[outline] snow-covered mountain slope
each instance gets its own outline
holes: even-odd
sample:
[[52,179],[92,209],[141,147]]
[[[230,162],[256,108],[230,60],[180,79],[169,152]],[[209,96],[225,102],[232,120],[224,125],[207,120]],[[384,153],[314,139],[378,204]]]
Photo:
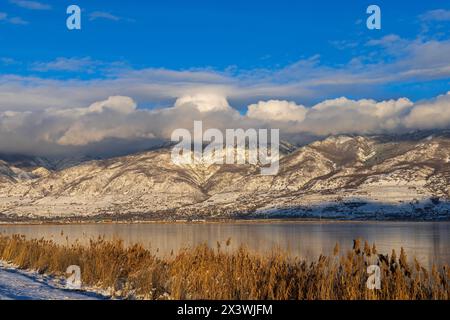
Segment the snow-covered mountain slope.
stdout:
[[108,216],[123,219],[133,217],[167,219],[250,216],[315,216],[345,218],[377,218],[400,217],[432,219],[450,218],[450,137],[447,133],[403,137],[386,137],[338,136],[325,139],[283,154],[278,175],[274,176],[262,176],[258,167],[250,165],[176,165],[171,160],[170,148],[165,148],[111,159],[89,161],[58,170],[41,167],[21,169],[4,161],[0,162],[0,211],[4,219],[51,217],[55,218]]

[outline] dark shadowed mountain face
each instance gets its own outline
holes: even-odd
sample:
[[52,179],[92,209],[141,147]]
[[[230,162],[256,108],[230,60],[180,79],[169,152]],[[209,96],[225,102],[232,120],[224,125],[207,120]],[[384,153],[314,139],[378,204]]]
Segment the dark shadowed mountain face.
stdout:
[[206,218],[223,217],[267,217],[282,216],[323,217],[349,219],[383,219],[387,218],[430,219],[448,219],[450,215],[450,135],[445,131],[415,133],[401,136],[340,136],[332,137],[297,148],[284,142],[279,173],[275,176],[261,176],[259,167],[250,165],[177,165],[172,162],[169,147],[110,159],[94,160],[87,158],[50,160],[46,159],[20,156],[2,156],[0,163],[0,212],[4,219],[80,218],[107,217],[121,219],[136,217],[152,219]]

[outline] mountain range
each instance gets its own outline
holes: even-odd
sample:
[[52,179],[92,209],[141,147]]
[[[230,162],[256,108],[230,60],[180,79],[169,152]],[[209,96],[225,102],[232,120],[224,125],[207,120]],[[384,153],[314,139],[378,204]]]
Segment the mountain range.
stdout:
[[450,218],[450,131],[434,131],[412,133],[401,135],[375,135],[369,136],[347,135],[331,136],[297,148],[284,142],[279,173],[274,176],[262,176],[257,165],[210,165],[203,163],[192,165],[176,165],[171,160],[171,149],[167,145],[158,149],[107,159],[94,159],[88,156],[51,160],[46,158],[17,155],[0,155],[0,221],[97,220],[197,220],[220,218],[267,218],[290,217],[336,219],[394,219],[441,220]]

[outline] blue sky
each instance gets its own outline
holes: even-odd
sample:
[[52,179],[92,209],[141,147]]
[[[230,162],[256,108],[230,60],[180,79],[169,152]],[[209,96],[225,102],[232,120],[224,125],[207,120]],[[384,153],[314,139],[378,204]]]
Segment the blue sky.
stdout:
[[[169,138],[173,129],[190,127],[194,120],[203,120],[207,126],[275,127],[294,140],[301,141],[303,136],[354,133],[379,133],[450,127],[450,2],[441,0],[417,1],[324,1],[250,1],[179,1],[57,0],[0,0],[0,151],[27,153],[60,153],[115,149],[119,139],[123,146],[141,145],[142,141]],[[73,3],[82,8],[82,30],[69,31],[66,27],[66,8]],[[366,8],[374,3],[381,8],[382,30],[368,30]]]
[[[27,9],[26,5],[17,5],[20,1],[1,0],[0,11],[23,19],[26,25],[2,23],[0,31],[2,55],[11,57],[21,61],[50,60],[57,57],[86,56],[105,61],[124,61],[136,67],[162,67],[170,69],[184,69],[209,67],[222,70],[231,66],[247,69],[285,66],[307,57],[319,54],[330,64],[346,63],[355,53],[369,51],[365,48],[338,46],[344,42],[356,42],[393,33],[406,38],[415,38],[421,30],[420,15],[433,9],[450,9],[450,3],[446,1],[377,1],[382,10],[382,31],[370,31],[365,27],[366,7],[374,1],[288,1],[284,0],[272,1],[174,1],[121,1],[117,0],[61,1],[44,0],[49,9]],[[65,28],[65,10],[72,2],[82,7],[82,31],[70,32]],[[92,15],[99,12],[108,13],[110,17],[93,19]]]
[[[285,1],[197,1],[117,1],[51,1],[1,0],[0,11],[7,15],[6,19],[0,20],[1,73],[40,77],[46,79],[93,79],[106,78],[118,70],[157,68],[176,71],[185,70],[210,70],[238,77],[263,69],[267,72],[281,70],[303,60],[313,59],[318,67],[342,68],[355,58],[368,58],[362,64],[386,63],[395,58],[384,53],[386,48],[366,45],[372,40],[395,34],[402,39],[413,41],[418,39],[443,41],[449,39],[450,19],[423,19],[424,15],[435,10],[450,10],[449,1],[375,1],[382,8],[382,30],[367,30],[365,22],[367,18],[366,9],[374,1]],[[357,88],[352,92],[346,88],[342,90],[342,95],[358,98],[367,95],[380,99],[407,95],[414,100],[432,97],[447,90],[449,81],[448,77],[434,77],[426,80],[413,78],[406,81],[391,81],[374,86]],[[68,31],[65,26],[66,7],[73,2],[82,8],[82,31]],[[45,68],[44,64],[60,59],[60,65],[69,58],[76,67],[58,68]],[[304,96],[305,100],[314,102],[340,94],[338,89],[326,94]],[[292,74],[272,81],[289,83]]]
[[[162,67],[170,69],[182,69],[210,67],[222,70],[230,66],[247,69],[265,67],[274,68],[287,65],[318,53],[330,64],[346,63],[357,51],[365,52],[367,48],[353,47],[343,50],[338,44],[344,41],[356,42],[394,33],[406,38],[415,38],[422,29],[418,17],[425,12],[434,9],[450,9],[450,2],[444,1],[377,1],[382,10],[382,31],[370,31],[365,27],[366,7],[374,1],[288,1],[284,0],[272,1],[177,1],[173,0],[163,1],[120,1],[116,0],[62,1],[42,0],[50,9],[31,10],[19,5],[20,1],[1,0],[0,11],[19,17],[29,24],[25,25],[3,23],[0,30],[2,55],[25,61],[50,60],[57,57],[86,56],[105,61],[125,61],[136,67]],[[82,31],[70,32],[65,28],[65,9],[74,2],[82,8]],[[99,12],[108,13],[111,17],[93,19],[92,15]]]

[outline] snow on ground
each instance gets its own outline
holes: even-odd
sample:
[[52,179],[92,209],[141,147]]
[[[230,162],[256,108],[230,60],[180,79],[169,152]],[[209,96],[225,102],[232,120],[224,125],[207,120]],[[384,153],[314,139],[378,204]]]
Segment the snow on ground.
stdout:
[[27,272],[5,267],[0,262],[0,300],[98,300],[106,298],[95,293],[80,291],[67,290],[54,279],[48,277],[38,276],[31,272]]

